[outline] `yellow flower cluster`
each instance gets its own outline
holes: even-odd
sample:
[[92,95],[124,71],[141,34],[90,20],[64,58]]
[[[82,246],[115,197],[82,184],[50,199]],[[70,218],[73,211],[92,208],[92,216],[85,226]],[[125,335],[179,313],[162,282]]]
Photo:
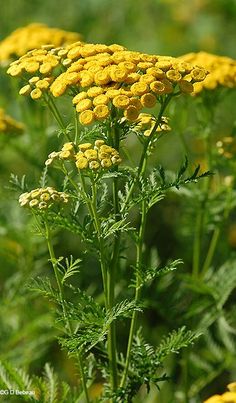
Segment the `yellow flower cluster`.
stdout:
[[204,401],[204,403],[236,403],[236,382],[230,383],[232,384],[227,385],[227,387],[229,391],[226,392],[221,395],[215,395]]
[[5,113],[4,109],[0,108],[0,133],[13,134],[19,134],[23,133],[24,129],[24,125],[22,123],[18,122],[11,117]]
[[218,153],[223,156],[229,159],[233,158],[236,154],[236,140],[234,137],[230,136],[225,136],[227,137],[223,137],[221,140],[217,141],[216,145],[218,150]]
[[49,28],[47,25],[39,23],[33,23],[23,27],[19,28],[13,32],[6,38],[0,42],[0,62],[5,62],[10,60],[10,59],[24,55],[27,51],[40,48],[42,45],[53,44],[55,47],[67,44],[72,43],[81,39],[80,34],[73,32],[68,32],[60,29],[54,28]]
[[[13,76],[23,75],[27,73],[32,75],[31,81],[38,79],[40,83],[43,77],[53,80],[50,86],[50,91],[54,97],[62,96],[68,89],[73,96],[73,103],[79,115],[81,125],[88,125],[96,121],[107,119],[115,108],[119,111],[119,115],[132,122],[136,121],[142,108],[153,108],[159,100],[159,96],[172,93],[176,87],[181,92],[190,94],[193,90],[193,83],[204,80],[208,72],[203,68],[195,67],[189,63],[182,62],[175,58],[167,56],[160,56],[144,54],[139,52],[130,51],[119,45],[88,44],[78,42],[56,49],[41,49],[36,53],[31,52],[11,64],[8,73]],[[31,87],[26,86],[21,89],[20,94],[30,95],[34,98],[40,98],[40,88],[35,88],[36,94],[32,94]],[[64,66],[63,72],[54,69],[59,65]]]
[[49,154],[48,158],[45,163],[47,166],[52,164],[56,160],[60,160],[75,161],[76,166],[79,170],[88,169],[96,170],[100,168],[107,169],[111,167],[120,163],[121,159],[118,151],[112,147],[105,144],[104,140],[95,140],[94,146],[90,143],[85,143],[78,145],[79,152],[76,149],[76,145],[72,142],[65,143],[62,148],[59,152],[53,152]]
[[67,142],[69,143],[65,143],[62,148],[59,152],[55,152],[55,151],[49,154],[48,158],[45,163],[46,166],[51,165],[54,161],[55,160],[65,160],[74,161],[76,160],[75,155],[76,155],[75,148],[76,147],[74,143],[72,142]]
[[76,161],[76,165],[79,170],[87,169],[88,168],[93,170],[97,170],[101,168],[107,169],[122,162],[118,151],[112,147],[108,145],[107,146],[103,140],[96,140],[94,146],[90,143],[85,143],[78,146],[80,151],[75,155]]
[[51,187],[47,187],[45,188],[37,188],[31,191],[32,192],[27,192],[20,195],[19,200],[20,206],[35,208],[42,210],[48,209],[50,207],[54,204],[67,203],[68,203],[68,196],[66,193],[62,192],[58,192],[58,191]]
[[26,80],[29,82],[20,89],[19,94],[22,95],[30,95],[32,99],[36,100],[42,97],[44,91],[49,90],[51,84],[55,78],[55,71],[61,64],[63,56],[63,48],[61,47],[55,48],[51,45],[46,45],[38,49],[36,49],[28,52],[17,60],[12,62],[6,72],[12,76],[24,76],[25,82]]
[[190,53],[179,57],[179,60],[183,62],[192,63],[202,66],[209,71],[209,74],[203,82],[198,82],[194,84],[194,93],[198,93],[205,89],[209,90],[213,90],[220,86],[231,88],[236,87],[236,60],[232,59],[228,57],[220,56],[215,55],[204,52],[200,52],[196,53]]
[[[144,136],[149,137],[156,123],[156,122],[155,118],[151,115],[146,113],[140,113],[138,117],[136,126],[135,127],[136,130],[143,132]],[[168,118],[163,116],[161,121],[157,128],[156,127],[156,132],[168,131],[172,130],[168,124]]]
[[[153,108],[157,102],[158,96],[171,93],[173,92],[176,86],[183,92],[191,93],[193,90],[192,82],[201,81],[205,78],[207,72],[203,69],[195,68],[188,63],[183,63],[172,57],[151,55],[130,51],[119,45],[79,44],[75,46],[67,46],[67,59],[72,61],[69,66],[69,60],[67,70],[57,77],[51,86],[51,92],[56,97],[63,95],[67,89],[72,87],[79,93],[73,97],[73,103],[76,107],[76,111],[80,114],[79,119],[82,125],[88,125],[97,120],[102,120],[107,118],[114,107],[121,111],[124,117],[130,121],[136,121],[140,112],[144,108]],[[188,74],[188,80],[184,79]]]

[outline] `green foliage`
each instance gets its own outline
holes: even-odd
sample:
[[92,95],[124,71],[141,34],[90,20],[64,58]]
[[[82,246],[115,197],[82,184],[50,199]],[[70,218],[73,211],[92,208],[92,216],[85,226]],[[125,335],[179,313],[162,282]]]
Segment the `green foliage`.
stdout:
[[[80,396],[81,392],[80,388],[73,389],[65,382],[60,382],[58,374],[53,369],[49,363],[45,363],[43,376],[30,376],[20,368],[15,368],[10,362],[2,361],[0,363],[0,381],[1,389],[15,391],[10,397],[10,400],[14,403],[28,401],[36,401],[40,403],[78,403],[78,396]],[[3,402],[9,402],[9,395],[5,398],[3,394],[2,399]],[[17,391],[22,391],[29,392],[22,395],[17,395]]]

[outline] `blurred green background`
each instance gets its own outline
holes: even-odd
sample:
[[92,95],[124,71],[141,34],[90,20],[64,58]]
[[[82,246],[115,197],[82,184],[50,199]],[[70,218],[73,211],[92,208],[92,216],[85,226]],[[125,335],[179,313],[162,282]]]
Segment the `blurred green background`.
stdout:
[[84,40],[88,42],[119,43],[132,49],[137,50],[162,54],[180,55],[187,52],[203,50],[233,57],[235,56],[236,12],[236,0],[119,0],[49,0],[45,1],[39,0],[2,0],[0,18],[0,39],[2,39],[18,27],[26,25],[32,22],[43,22],[50,26],[79,32],[83,34]]
[[[236,58],[235,46],[236,30],[236,0],[65,0],[1,0],[0,5],[0,41],[17,28],[33,22],[41,22],[50,26],[81,33],[85,42],[102,43],[119,43],[133,50],[156,54],[178,56],[189,52],[204,51]],[[39,274],[47,264],[48,255],[43,240],[29,236],[31,223],[30,219],[17,208],[16,194],[11,201],[4,191],[1,198],[0,232],[1,238],[0,244],[2,268],[0,279],[5,282],[5,286],[0,285],[3,291],[2,306],[8,305],[8,311],[0,310],[3,319],[2,330],[2,350],[4,358],[11,359],[17,364],[32,365],[32,356],[34,356],[33,370],[41,369],[45,361],[49,360],[63,371],[73,373],[73,368],[66,369],[66,364],[60,365],[61,357],[58,353],[58,348],[52,341],[55,335],[50,325],[52,319],[48,313],[48,306],[41,303],[23,291],[23,284],[28,281],[32,273]],[[181,219],[178,215],[178,200],[170,197],[162,211],[153,209],[150,219],[150,230],[147,236],[147,244],[150,249],[157,244],[161,247],[161,259],[165,262],[168,258],[183,257],[187,263],[191,259],[177,228]],[[21,156],[14,147],[18,147],[17,142],[11,144],[13,148],[8,147],[7,141],[0,143],[3,151],[0,163],[1,177],[0,186],[4,189],[9,180],[10,172],[18,173],[21,177],[26,171],[31,182],[37,182],[40,171],[36,168],[27,172],[29,161],[24,160],[24,151]],[[176,168],[183,157],[184,152],[179,141],[174,142],[172,134],[159,145],[165,158],[165,165]],[[1,73],[0,107],[7,106],[7,110],[16,118],[20,116],[18,104],[21,99],[13,99],[8,93],[10,79]],[[31,139],[23,139],[23,151],[35,147],[40,158],[40,163],[45,160],[48,151],[53,149],[53,128],[46,143],[37,144],[37,136],[42,134],[36,130]],[[233,98],[229,98],[220,110],[220,117],[226,116],[225,122],[232,126]],[[155,343],[157,325],[160,329],[160,317],[155,318],[151,311],[149,321],[154,326],[149,333]],[[76,246],[69,236],[65,240],[62,235],[60,246],[74,253]],[[25,298],[32,299],[32,304],[25,309]],[[44,337],[35,341],[38,334],[44,329]],[[12,284],[19,292],[17,298],[12,292]],[[29,319],[34,325],[27,335]],[[94,272],[86,280],[82,279],[81,283],[88,284]],[[225,126],[221,128],[223,135],[228,135]],[[181,125],[173,124],[177,131],[181,131]],[[34,312],[38,312],[38,319],[34,321]],[[33,260],[37,254],[37,263]],[[61,378],[68,376],[63,373]],[[6,312],[9,316],[6,321]]]

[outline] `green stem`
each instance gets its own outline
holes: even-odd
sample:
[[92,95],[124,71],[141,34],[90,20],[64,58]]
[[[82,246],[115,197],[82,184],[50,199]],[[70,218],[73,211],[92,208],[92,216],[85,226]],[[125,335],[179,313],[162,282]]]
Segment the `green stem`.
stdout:
[[[121,231],[115,234],[112,259],[110,268],[108,271],[107,285],[108,287],[108,305],[110,311],[113,308],[115,299],[115,289],[116,275],[119,259],[121,236]],[[116,342],[116,326],[115,322],[112,322],[109,327],[108,336],[108,353],[110,366],[111,386],[114,392],[117,388],[118,384],[117,375],[117,358],[116,349],[117,351]],[[113,199],[114,213],[115,219],[117,222],[120,218],[120,213],[118,193],[118,179],[116,176],[113,181]],[[119,145],[120,141],[119,136],[119,130],[115,120],[115,124],[111,131],[112,137],[112,144],[119,152]],[[118,167],[115,168],[118,170]]]
[[44,99],[57,122],[62,131],[66,137],[68,141],[72,141],[71,140],[67,132],[66,127],[64,123],[60,113],[52,97],[53,96],[48,95],[47,98],[45,95]]
[[[45,223],[45,234],[51,262],[53,267],[54,272],[58,288],[60,300],[63,312],[64,318],[65,321],[67,325],[68,332],[71,336],[73,333],[73,331],[67,315],[66,308],[64,303],[64,299],[62,286],[59,275],[57,265],[57,261],[55,256],[54,249],[52,244],[50,230],[47,221]],[[91,403],[90,402],[87,386],[85,373],[83,367],[83,362],[81,356],[82,355],[78,352],[76,355],[77,357],[79,369],[81,377],[82,384],[85,395],[86,401],[87,403]]]
[[76,145],[79,137],[79,129],[78,114],[76,110],[75,111],[75,135],[74,142]]
[[[144,201],[143,199],[141,207],[141,221],[139,230],[139,234],[137,246],[136,259],[136,280],[135,297],[135,301],[137,304],[140,298],[141,290],[139,271],[142,264],[142,253],[146,223],[147,208],[145,199]],[[162,103],[156,122],[144,146],[142,154],[140,160],[137,178],[144,176],[146,170],[148,157],[148,149],[152,139],[156,130],[160,124],[165,110],[169,103],[173,95],[171,94],[166,96],[166,97]],[[128,374],[131,356],[131,352],[133,341],[134,333],[135,333],[138,314],[137,311],[134,311],[131,321],[128,341],[125,364],[125,368],[123,374],[120,385],[121,388],[125,386]],[[126,200],[121,211],[122,212],[124,211],[131,196],[137,180],[136,177],[133,182],[127,195]]]
[[[141,293],[140,275],[139,275],[142,265],[143,246],[144,238],[146,223],[147,213],[146,200],[143,200],[141,210],[141,221],[139,231],[139,235],[137,244],[136,265],[136,276],[135,299],[135,303],[138,303]],[[125,367],[121,382],[120,387],[124,387],[125,385],[129,369],[130,360],[134,334],[136,329],[138,313],[137,311],[134,311],[132,316],[127,349]]]
[[218,227],[214,230],[210,244],[202,270],[200,274],[202,279],[208,270],[212,262],[220,235],[222,227],[222,225],[224,222],[228,217],[230,210],[231,203],[232,197],[232,188],[230,188],[228,192],[228,196],[226,200],[226,203],[223,215],[223,218],[221,222]]
[[[105,306],[107,310],[108,308],[108,299],[107,276],[107,272],[105,254],[105,250],[104,245],[103,238],[101,233],[100,222],[99,218],[97,214],[96,204],[97,200],[97,191],[96,184],[94,180],[92,180],[92,202],[89,198],[88,203],[88,205],[90,213],[94,221],[95,230],[96,230],[98,238],[100,251],[100,261],[104,292]],[[85,184],[83,179],[82,178],[83,188],[84,190],[85,188]]]
[[125,209],[133,192],[136,183],[138,178],[143,175],[146,169],[147,161],[147,154],[149,146],[158,126],[160,125],[163,115],[164,112],[170,101],[173,96],[173,94],[169,94],[171,95],[167,95],[161,106],[156,122],[154,126],[151,131],[150,135],[147,139],[144,146],[140,160],[138,172],[137,177],[134,178],[129,190],[128,194],[127,194],[125,202],[122,207],[120,213],[124,212]]
[[192,276],[196,278],[198,277],[200,264],[201,247],[202,237],[203,224],[204,216],[204,210],[203,205],[202,203],[197,214],[195,228],[194,240],[193,247],[193,263]]

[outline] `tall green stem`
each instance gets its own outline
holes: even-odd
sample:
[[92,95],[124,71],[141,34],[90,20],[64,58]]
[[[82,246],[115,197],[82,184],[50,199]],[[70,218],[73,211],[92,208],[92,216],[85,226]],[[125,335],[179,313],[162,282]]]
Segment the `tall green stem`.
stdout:
[[[46,220],[45,225],[45,234],[48,248],[51,262],[53,267],[54,272],[58,288],[60,300],[63,312],[64,318],[65,321],[67,325],[68,332],[71,336],[73,333],[73,331],[70,323],[68,317],[65,305],[64,300],[63,290],[58,271],[57,263],[51,239],[51,236],[49,227]],[[81,377],[82,384],[85,395],[86,401],[88,403],[90,403],[90,401],[87,387],[86,380],[85,372],[84,372],[82,359],[80,353],[75,354],[77,357],[79,369]]]
[[200,274],[202,278],[204,277],[210,266],[213,259],[214,255],[217,245],[221,231],[222,225],[229,215],[232,197],[232,188],[230,187],[228,191],[225,207],[223,214],[223,218],[221,223],[220,223],[218,227],[216,227],[213,233],[207,253],[203,266],[202,270]]
[[66,127],[64,123],[60,113],[52,97],[53,96],[48,95],[48,96],[44,98],[49,108],[57,122],[62,131],[66,137],[68,141],[72,141],[71,140],[66,130]]
[[[115,234],[112,259],[110,267],[108,271],[108,276],[107,280],[108,284],[108,306],[110,310],[113,308],[115,299],[115,288],[116,276],[117,268],[119,260],[120,244],[121,240],[121,230]],[[114,392],[117,388],[118,384],[117,375],[117,365],[116,342],[116,327],[115,322],[112,322],[109,327],[108,336],[108,353],[110,365],[111,386]],[[113,181],[113,197],[114,217],[117,222],[120,218],[120,214],[118,194],[118,179],[116,176]],[[120,143],[118,126],[115,124],[112,131],[112,144],[119,152],[119,143]]]
[[[146,202],[147,201],[143,200],[141,206],[141,220],[139,230],[138,241],[136,247],[136,278],[135,297],[135,301],[137,304],[140,298],[141,291],[139,271],[142,265],[142,255],[144,238],[146,223],[147,209]],[[156,130],[160,124],[165,110],[169,103],[172,97],[172,94],[167,95],[161,106],[156,122],[144,146],[139,165],[137,178],[143,177],[145,174],[148,158],[148,149],[152,139]],[[123,374],[120,385],[120,387],[124,387],[127,379],[129,369],[133,340],[136,328],[138,312],[134,311],[131,321],[128,341],[125,364],[125,368]],[[125,204],[121,210],[123,212],[132,194],[134,187],[136,183],[136,179],[134,179],[126,198]]]
[[[136,247],[136,274],[135,297],[135,303],[138,303],[141,293],[140,277],[139,273],[141,269],[142,265],[143,246],[144,238],[146,223],[147,213],[146,200],[143,199],[141,209],[141,221],[139,231],[138,241]],[[124,370],[120,386],[124,388],[127,377],[129,368],[133,339],[136,328],[138,313],[137,311],[134,311],[132,317],[130,328],[128,343],[126,357],[125,369]]]
[[156,122],[154,126],[151,131],[150,136],[147,138],[143,148],[142,154],[140,160],[137,177],[135,178],[134,179],[127,194],[125,202],[120,211],[122,214],[125,209],[133,192],[135,186],[138,178],[143,175],[146,169],[147,161],[147,154],[149,146],[156,130],[160,124],[165,110],[167,107],[173,95],[171,94],[167,95],[161,106]]

